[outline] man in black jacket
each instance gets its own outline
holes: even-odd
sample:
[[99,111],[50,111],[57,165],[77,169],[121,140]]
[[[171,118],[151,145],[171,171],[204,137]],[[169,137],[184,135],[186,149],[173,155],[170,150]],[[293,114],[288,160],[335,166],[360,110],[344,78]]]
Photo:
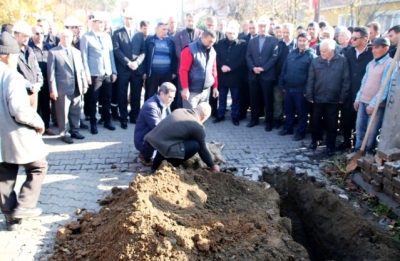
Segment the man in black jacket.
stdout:
[[352,132],[355,128],[357,113],[354,108],[353,103],[360,88],[362,79],[365,73],[367,64],[373,59],[372,48],[368,44],[368,38],[369,32],[367,27],[355,27],[352,36],[352,47],[347,50],[344,54],[348,62],[350,77],[350,91],[347,98],[341,106],[341,127],[343,134],[343,142],[336,148],[339,150],[343,150],[352,147],[351,140],[351,136]]
[[124,13],[124,27],[115,31],[114,31],[112,39],[113,41],[114,53],[118,75],[118,104],[120,115],[121,128],[126,129],[128,120],[128,112],[127,108],[128,104],[127,98],[128,90],[128,85],[130,85],[130,96],[131,110],[129,114],[130,122],[135,123],[140,110],[140,101],[142,86],[142,75],[143,73],[140,66],[143,62],[145,57],[145,43],[143,37],[139,37],[141,33],[137,33],[134,37],[133,18],[133,10],[127,9]]
[[230,21],[227,27],[226,34],[227,38],[221,40],[216,44],[215,48],[217,55],[217,64],[219,88],[219,104],[217,118],[212,122],[217,123],[225,120],[225,113],[227,101],[227,96],[230,89],[232,100],[231,111],[232,121],[234,125],[239,125],[240,110],[239,109],[239,91],[242,75],[241,73],[242,67],[245,61],[246,49],[246,42],[243,40],[237,39],[239,27],[239,24],[235,21]]
[[278,39],[267,34],[267,29],[269,26],[269,18],[266,16],[262,16],[258,21],[258,25],[259,35],[249,41],[246,54],[246,60],[249,71],[250,98],[251,100],[251,119],[247,127],[253,127],[259,124],[260,106],[259,97],[262,95],[264,99],[265,109],[265,119],[266,123],[265,130],[268,132],[272,130],[273,116],[273,85],[276,77],[275,72],[275,65],[278,59]]
[[307,96],[308,101],[312,103],[313,107],[312,136],[312,142],[309,149],[315,149],[322,136],[323,128],[322,117],[327,125],[326,142],[326,152],[328,156],[333,156],[337,134],[339,105],[343,103],[347,98],[350,87],[348,63],[345,57],[338,55],[335,51],[336,42],[331,39],[324,39],[320,45],[321,56],[314,59],[311,63],[310,69],[308,77]]
[[298,48],[289,53],[282,69],[279,82],[279,86],[285,95],[285,101],[284,108],[286,117],[283,129],[277,134],[282,136],[294,133],[293,132],[294,119],[296,111],[299,119],[296,133],[292,140],[297,141],[304,139],[306,132],[308,108],[307,101],[305,97],[309,67],[313,59],[317,57],[313,49],[309,48],[309,42],[310,38],[305,32],[298,35],[297,39]]
[[[38,94],[38,108],[37,112],[41,117],[45,125],[45,133],[48,135],[55,135],[55,134],[50,127],[50,116],[51,112],[49,90],[47,72],[47,66],[48,54],[49,50],[55,46],[51,44],[44,42],[44,33],[41,27],[35,25],[32,29],[33,36],[32,37],[28,44],[32,49],[35,55],[42,73],[43,77],[43,85],[40,92]],[[55,103],[52,103],[52,106],[55,106]]]

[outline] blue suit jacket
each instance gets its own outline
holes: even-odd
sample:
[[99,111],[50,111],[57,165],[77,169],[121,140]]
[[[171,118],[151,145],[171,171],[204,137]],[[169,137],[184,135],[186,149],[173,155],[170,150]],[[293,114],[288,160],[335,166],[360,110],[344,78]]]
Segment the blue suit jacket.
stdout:
[[148,133],[161,121],[162,109],[163,108],[160,100],[157,93],[155,95],[148,99],[143,105],[139,113],[135,127],[134,136],[134,143],[137,150],[141,151],[144,141],[144,136]]

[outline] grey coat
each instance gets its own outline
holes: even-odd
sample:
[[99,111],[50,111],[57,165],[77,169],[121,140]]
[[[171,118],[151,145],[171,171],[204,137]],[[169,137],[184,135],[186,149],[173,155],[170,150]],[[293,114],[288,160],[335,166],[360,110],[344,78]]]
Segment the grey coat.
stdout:
[[[114,56],[113,46],[111,36],[105,33],[101,33],[97,36],[93,31],[91,31],[85,34],[84,34],[80,41],[80,49],[82,56],[83,63],[86,75],[89,76],[102,76],[106,75],[117,74]],[[98,36],[102,39],[100,43]]]
[[25,88],[25,79],[16,70],[12,70],[6,66],[3,62],[0,62],[0,141],[1,145],[0,162],[5,162],[15,164],[24,164],[33,162],[43,158],[48,154],[47,149],[40,135],[34,130],[38,128],[44,128],[44,124],[40,116],[30,107],[29,98]]
[[87,80],[86,76],[81,59],[81,55],[80,51],[74,48],[68,48],[72,53],[74,65],[71,65],[67,55],[65,51],[62,46],[57,46],[49,51],[48,61],[47,72],[49,80],[49,91],[55,93],[59,95],[72,95],[75,90],[75,80],[74,73],[76,73],[77,81],[79,90],[81,95],[83,95],[82,89],[87,87]]

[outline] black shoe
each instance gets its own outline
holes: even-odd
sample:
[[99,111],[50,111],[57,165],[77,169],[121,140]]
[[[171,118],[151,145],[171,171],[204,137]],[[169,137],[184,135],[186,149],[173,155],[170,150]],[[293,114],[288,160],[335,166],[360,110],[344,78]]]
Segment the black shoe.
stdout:
[[212,121],[214,123],[218,123],[224,121],[225,121],[225,117],[215,117],[217,118]]
[[317,143],[313,142],[308,146],[309,149],[314,150],[317,148]]
[[89,126],[85,124],[81,121],[80,122],[80,129],[86,130],[89,129]]
[[351,143],[349,142],[343,142],[339,144],[336,149],[340,151],[344,150],[352,148],[351,147]]
[[240,124],[238,119],[232,119],[232,121],[233,125],[238,126]]
[[71,138],[80,139],[84,139],[85,137],[78,132],[72,132],[71,134]]
[[250,128],[255,126],[260,124],[259,123],[257,120],[252,120],[246,125],[246,127]]
[[114,125],[109,121],[110,122],[104,123],[104,127],[109,130],[114,131],[116,129]]
[[265,130],[267,132],[273,131],[272,130],[272,124],[271,123],[266,123]]
[[62,141],[68,144],[70,144],[74,143],[73,139],[69,136],[62,136],[61,139]]
[[273,128],[275,129],[279,129],[282,125],[282,121],[277,119],[275,121],[274,119]]
[[99,124],[103,124],[104,122],[104,120],[102,116],[97,122]]
[[19,230],[22,219],[18,218],[14,218],[10,215],[8,214],[4,214],[7,228],[10,231],[15,231]]
[[326,148],[326,154],[329,158],[330,157],[334,155],[334,149],[332,148]]
[[27,208],[17,207],[13,212],[11,215],[12,218],[19,218],[19,219],[32,217],[36,217],[41,215],[42,213],[42,209],[40,208]]
[[97,125],[93,124],[92,123],[90,129],[91,127],[91,134],[98,134]]
[[132,124],[136,124],[136,119],[131,119],[128,121]]
[[295,134],[295,135],[292,139],[292,141],[299,141],[304,139],[305,137],[305,135]]
[[285,129],[282,129],[282,130],[278,132],[278,135],[282,136],[289,135],[293,134],[293,132],[291,132]]
[[123,129],[127,129],[128,126],[126,121],[121,121],[121,128]]

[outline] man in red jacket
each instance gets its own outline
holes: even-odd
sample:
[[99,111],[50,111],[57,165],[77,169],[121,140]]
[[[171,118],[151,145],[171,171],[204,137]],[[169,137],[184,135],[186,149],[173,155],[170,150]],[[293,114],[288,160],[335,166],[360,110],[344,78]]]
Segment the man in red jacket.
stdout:
[[216,64],[216,53],[213,47],[216,40],[216,36],[214,31],[208,30],[206,29],[202,34],[199,40],[191,43],[181,51],[181,60],[179,72],[180,79],[182,86],[182,92],[181,94],[183,102],[183,108],[193,109],[201,102],[208,102],[210,89],[212,86],[213,96],[214,98],[218,97],[218,84]]

